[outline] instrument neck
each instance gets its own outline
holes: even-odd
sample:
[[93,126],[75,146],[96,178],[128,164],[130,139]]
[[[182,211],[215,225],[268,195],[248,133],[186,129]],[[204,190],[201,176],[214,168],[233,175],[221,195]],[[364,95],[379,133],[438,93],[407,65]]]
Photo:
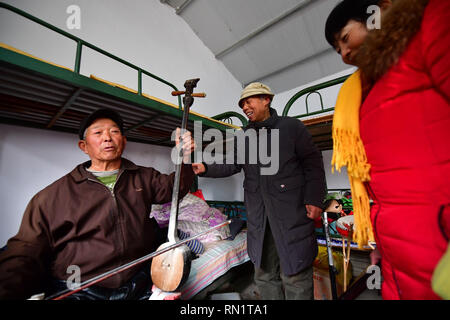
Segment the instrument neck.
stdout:
[[[181,172],[181,162],[180,164],[176,164],[176,168],[175,172],[173,192],[169,222],[168,233],[168,239],[171,244],[179,240],[177,233],[177,224],[179,209],[179,205],[178,201],[179,195],[179,188]],[[181,159],[178,160],[181,161]]]
[[192,97],[188,96],[185,96],[184,101],[185,106],[184,106],[182,123],[180,132],[180,136],[178,150],[178,157],[177,161],[175,165],[175,173],[171,206],[168,231],[168,242],[173,243],[179,241],[177,230],[177,224],[179,209],[179,194],[181,173],[183,158],[183,150],[182,146],[183,144],[182,135],[185,133],[187,126],[190,106],[192,105],[193,101]]

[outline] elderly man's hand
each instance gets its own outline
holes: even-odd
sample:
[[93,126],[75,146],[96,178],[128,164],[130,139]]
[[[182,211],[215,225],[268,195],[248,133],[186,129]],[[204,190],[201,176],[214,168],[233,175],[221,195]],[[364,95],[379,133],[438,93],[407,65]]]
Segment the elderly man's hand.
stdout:
[[206,170],[205,165],[201,163],[193,163],[192,166],[194,173],[197,175],[204,173]]
[[305,205],[307,211],[307,215],[310,219],[314,220],[320,217],[323,211],[322,209],[313,205],[307,205],[309,204]]
[[[190,132],[186,130],[182,136],[181,136],[183,152],[183,162],[186,163],[190,163],[190,157],[191,153],[195,150],[196,146],[194,141],[191,136]],[[178,147],[180,143],[180,134],[181,130],[182,129],[178,128],[176,129],[175,140],[176,146]]]

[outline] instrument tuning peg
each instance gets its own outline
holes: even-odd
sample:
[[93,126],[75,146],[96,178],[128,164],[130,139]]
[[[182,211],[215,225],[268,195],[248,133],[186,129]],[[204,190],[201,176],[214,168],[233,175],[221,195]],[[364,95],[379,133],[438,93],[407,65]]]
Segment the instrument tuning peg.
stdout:
[[[192,93],[191,96],[194,97],[200,98],[204,98],[206,97],[206,93]],[[177,96],[182,95],[186,93],[186,91],[172,91],[172,96]]]

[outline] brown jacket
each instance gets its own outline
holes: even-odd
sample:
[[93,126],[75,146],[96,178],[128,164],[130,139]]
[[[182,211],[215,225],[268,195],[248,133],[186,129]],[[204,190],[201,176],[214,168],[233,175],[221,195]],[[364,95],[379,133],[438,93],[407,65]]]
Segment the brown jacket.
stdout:
[[[85,169],[89,162],[79,165],[71,172],[36,194],[27,206],[18,234],[8,241],[6,250],[0,254],[0,299],[22,299],[43,291],[45,281],[50,277],[62,280],[68,279],[72,273],[68,272],[68,266],[75,265],[81,268],[81,282],[156,250],[157,223],[149,217],[152,204],[170,202],[175,174],[160,174],[157,170],[136,165],[130,161],[122,158],[122,163],[113,193]],[[129,279],[137,269],[132,268],[98,284],[110,288],[117,288]],[[180,188],[180,198],[187,194],[193,181],[194,174],[190,165],[183,165]]]

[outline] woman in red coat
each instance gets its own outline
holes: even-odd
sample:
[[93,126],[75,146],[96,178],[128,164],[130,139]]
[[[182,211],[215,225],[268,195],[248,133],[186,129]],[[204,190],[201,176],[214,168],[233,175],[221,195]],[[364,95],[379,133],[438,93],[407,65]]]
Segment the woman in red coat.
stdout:
[[[363,146],[362,164],[358,166],[366,169],[366,174],[357,174],[349,178],[364,186],[375,204],[370,210],[371,230],[360,238],[367,240],[373,233],[382,261],[383,288],[382,295],[384,299],[439,299],[431,287],[431,279],[436,266],[445,252],[449,242],[450,228],[450,10],[450,1],[434,0],[345,0],[332,11],[327,21],[326,30],[327,40],[341,55],[344,62],[357,66],[359,70],[344,84],[337,102],[333,127],[346,126],[341,119],[353,103],[357,123],[349,124],[357,134],[356,140],[361,141]],[[341,145],[338,135],[332,134],[336,147],[332,160],[338,169],[343,164],[351,166],[351,153],[358,154],[354,146]],[[368,5],[379,4],[382,18],[378,29],[368,31]],[[352,16],[360,5],[365,5],[362,17]],[[342,153],[350,153],[349,157],[343,160]],[[360,86],[360,91],[354,90],[355,84]],[[358,97],[350,98],[351,94]]]

